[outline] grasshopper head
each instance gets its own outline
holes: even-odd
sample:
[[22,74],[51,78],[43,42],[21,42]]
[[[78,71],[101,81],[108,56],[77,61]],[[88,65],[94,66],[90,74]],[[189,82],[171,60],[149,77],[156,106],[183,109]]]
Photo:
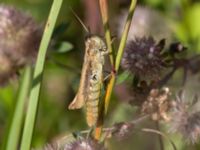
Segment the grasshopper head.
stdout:
[[107,49],[106,45],[104,41],[101,37],[94,35],[91,36],[86,39],[85,45],[86,43],[86,48],[90,49],[90,51],[93,51],[95,53],[99,53],[99,52],[103,54],[106,53],[107,53]]

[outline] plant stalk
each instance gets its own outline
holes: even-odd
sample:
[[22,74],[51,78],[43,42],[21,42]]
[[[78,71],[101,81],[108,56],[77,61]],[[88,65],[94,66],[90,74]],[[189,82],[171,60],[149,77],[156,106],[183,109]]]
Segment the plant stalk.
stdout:
[[22,77],[19,85],[18,94],[16,100],[16,104],[17,102],[15,109],[11,126],[9,132],[6,148],[6,150],[13,150],[17,149],[19,143],[20,137],[20,133],[22,128],[22,124],[24,116],[24,108],[26,100],[28,100],[28,96],[30,91],[30,86],[32,78],[32,71],[31,66],[26,66]]
[[31,88],[30,98],[28,106],[27,113],[25,121],[25,124],[22,137],[21,146],[20,150],[30,150],[31,146],[32,137],[35,124],[35,121],[37,113],[39,98],[40,91],[41,87],[43,73],[46,55],[47,50],[53,31],[63,0],[54,0],[50,12],[49,17],[47,21],[43,35],[40,46],[37,59],[33,77],[32,90]]
[[[94,137],[95,139],[99,140],[101,136],[103,125],[103,123],[104,117],[107,113],[110,101],[111,96],[114,86],[116,79],[116,75],[119,69],[120,64],[123,53],[126,43],[128,35],[129,30],[134,12],[135,7],[137,2],[137,0],[132,0],[130,6],[127,19],[125,24],[124,28],[120,42],[117,54],[114,66],[114,70],[111,75],[111,78],[108,84],[106,91],[104,102],[104,111],[100,111],[105,113],[104,114],[100,116],[103,117],[103,118],[99,118],[100,121],[97,122],[97,125],[95,130]],[[100,8],[103,7],[103,9],[107,9],[107,0],[99,0],[100,4]],[[104,23],[108,24],[108,15],[104,15],[107,14],[107,13],[103,14],[101,14],[102,18],[102,20],[103,20],[107,21]],[[110,33],[110,29],[109,29],[108,25],[106,25],[104,30]],[[107,10],[103,10],[105,11],[101,11],[101,13],[107,12]],[[109,44],[111,44],[110,42]]]

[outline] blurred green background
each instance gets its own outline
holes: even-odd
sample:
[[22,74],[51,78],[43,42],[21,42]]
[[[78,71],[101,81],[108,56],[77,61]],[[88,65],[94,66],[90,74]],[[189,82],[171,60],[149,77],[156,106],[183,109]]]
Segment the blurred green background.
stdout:
[[[49,55],[61,63],[67,65],[67,68],[58,66],[50,60],[47,60],[44,75],[41,97],[35,130],[33,140],[33,147],[37,148],[43,146],[43,145],[71,132],[86,129],[87,127],[85,122],[83,110],[70,111],[66,108],[74,96],[78,85],[84,51],[84,31],[70,11],[71,6],[74,10],[81,18],[90,16],[85,13],[87,9],[87,0],[64,0],[64,1],[56,26],[63,25],[67,28],[54,39],[57,41],[68,41],[73,45],[73,49],[66,53],[54,53],[54,50],[49,50]],[[139,0],[138,4],[146,6],[156,10],[162,15],[166,17],[166,20],[170,27],[172,34],[172,41],[180,41],[189,48],[189,54],[194,54],[200,52],[200,2],[196,0]],[[17,86],[17,82],[13,81],[8,85],[0,89],[0,144],[2,147],[8,131],[16,101],[15,101]],[[53,0],[1,0],[0,3],[14,6],[28,13],[34,17],[39,24],[44,25],[47,18]],[[137,149],[157,149],[158,145],[157,140],[157,136],[144,133],[136,133],[131,138],[123,140],[119,142],[115,140],[110,140],[108,145],[112,149],[119,149],[124,148],[123,145],[128,145],[127,150],[134,148]],[[111,125],[116,122],[130,120],[134,117],[135,108],[126,104],[123,100],[119,100],[117,95],[113,94],[108,117],[106,119],[106,124]],[[116,0],[110,0],[110,14],[116,17],[122,8],[126,8],[128,5],[128,0]],[[197,144],[193,146],[188,146],[182,141],[180,136],[173,135],[172,137],[179,150],[197,150],[200,144]],[[166,150],[172,149],[166,140]],[[91,27],[96,33],[101,32],[101,29],[95,29]],[[113,35],[117,34],[114,30]],[[109,23],[113,23],[112,19]],[[150,123],[149,126],[153,126]]]

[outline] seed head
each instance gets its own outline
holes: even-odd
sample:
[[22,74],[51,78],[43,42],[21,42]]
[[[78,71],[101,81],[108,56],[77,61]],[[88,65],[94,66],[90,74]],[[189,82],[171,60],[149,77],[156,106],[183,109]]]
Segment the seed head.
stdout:
[[145,38],[147,37],[142,37],[144,38],[136,38],[135,40],[129,41],[129,42],[126,47],[124,53],[122,60],[122,66],[124,69],[129,71],[135,75],[140,76],[138,77],[143,78],[157,79],[159,78],[161,71],[164,67],[164,63],[163,58],[161,55],[161,52],[164,47],[165,43],[164,40],[161,40],[157,45],[155,42],[153,38],[151,37]]
[[155,121],[160,120],[169,121],[170,119],[168,113],[171,107],[171,103],[170,94],[169,88],[164,88],[160,89],[152,89],[150,92],[149,96],[148,96],[146,101],[143,103],[141,111],[144,114],[151,114],[152,121],[153,120],[157,120]]
[[114,132],[112,134],[119,140],[123,140],[121,139],[128,138],[132,133],[132,131],[134,127],[133,124],[129,123],[122,122],[120,123],[115,124],[114,128],[115,128]]
[[170,130],[168,131],[175,133],[180,133],[188,143],[196,143],[200,137],[200,110],[197,110],[195,106],[197,103],[197,97],[195,96],[192,101],[192,103],[187,101],[186,100],[184,94],[182,93],[181,95],[177,96],[177,98],[175,102],[174,101],[174,106],[171,113]]
[[39,45],[42,33],[40,28],[33,19],[33,18],[26,14],[12,7],[1,5],[0,6],[0,64],[1,62],[0,71],[0,85],[2,85],[6,83],[10,77],[11,77],[16,74],[17,71],[26,64],[28,63],[32,63],[34,61]]
[[66,150],[105,150],[104,146],[103,145],[98,143],[97,141],[90,139],[83,139],[81,140],[77,140],[69,145],[65,145],[67,146],[63,149]]
[[42,149],[45,150],[59,150],[58,146],[55,144],[49,144],[45,145],[46,146]]

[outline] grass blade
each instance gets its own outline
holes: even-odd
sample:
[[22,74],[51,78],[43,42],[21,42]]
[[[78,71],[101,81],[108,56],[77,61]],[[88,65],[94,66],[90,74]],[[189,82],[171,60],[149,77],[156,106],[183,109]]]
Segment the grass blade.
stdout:
[[18,93],[16,100],[16,106],[13,117],[12,123],[10,129],[10,131],[8,135],[7,145],[6,146],[6,150],[13,150],[17,149],[19,143],[21,128],[22,130],[22,124],[24,115],[24,111],[25,101],[27,100],[29,92],[30,92],[30,86],[32,75],[32,71],[31,66],[26,66],[19,86]]
[[31,146],[32,137],[37,111],[39,99],[40,89],[41,85],[42,77],[44,66],[45,61],[46,53],[55,25],[63,0],[54,0],[52,6],[46,25],[45,29],[40,46],[36,64],[34,72],[34,77],[31,90],[29,103],[28,107],[27,114],[25,121],[25,124],[22,137],[21,148],[19,149],[24,150],[29,150]]

